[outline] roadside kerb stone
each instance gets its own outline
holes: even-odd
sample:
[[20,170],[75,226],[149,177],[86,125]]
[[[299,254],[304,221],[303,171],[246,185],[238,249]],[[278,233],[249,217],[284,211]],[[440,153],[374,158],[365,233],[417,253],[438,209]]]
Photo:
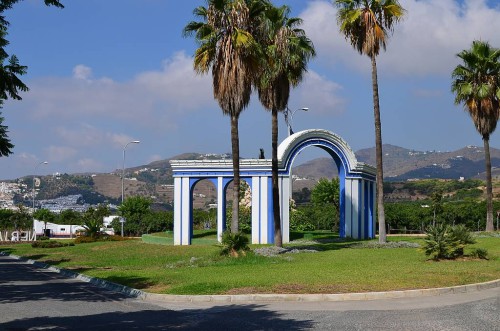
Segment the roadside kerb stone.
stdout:
[[334,294],[270,294],[214,295],[177,295],[150,293],[97,278],[88,276],[33,260],[10,254],[0,251],[0,255],[9,256],[16,259],[60,274],[69,278],[74,278],[113,291],[146,301],[183,302],[201,303],[201,302],[224,303],[265,302],[301,302],[342,301],[353,301],[404,298],[427,296],[437,296],[446,294],[463,293],[479,291],[500,287],[500,279],[481,283],[439,288],[404,290],[381,292],[346,293]]

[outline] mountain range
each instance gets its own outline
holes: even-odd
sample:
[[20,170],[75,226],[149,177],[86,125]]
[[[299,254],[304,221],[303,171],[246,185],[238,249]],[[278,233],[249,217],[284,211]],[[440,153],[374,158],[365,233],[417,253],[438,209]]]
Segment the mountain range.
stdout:
[[[411,179],[427,179],[431,178],[452,179],[484,178],[484,148],[475,146],[468,146],[452,152],[428,151],[416,151],[392,145],[383,145],[384,173],[386,181],[405,181]],[[155,161],[148,164],[125,169],[124,191],[126,196],[137,195],[152,197],[154,201],[161,204],[173,201],[173,179],[169,160],[176,159],[230,159],[231,155],[185,153],[165,160]],[[54,176],[45,176],[42,180],[42,184],[38,198],[43,199],[55,198],[65,194],[83,192],[85,200],[92,198],[119,203],[121,195],[121,169],[109,173],[81,174]],[[292,172],[295,178],[293,186],[294,191],[298,191],[305,187],[312,188],[319,178],[331,178],[337,175],[337,170],[335,164],[331,158],[317,158],[304,163],[293,168]],[[215,188],[209,183],[202,181],[194,189],[194,208],[205,206],[213,201],[215,194]],[[375,148],[361,149],[355,153],[358,161],[373,165],[375,164]],[[500,149],[490,148],[493,177],[500,178]],[[31,177],[26,177],[27,183],[31,182]]]
[[[385,144],[383,147],[383,156],[384,174],[385,180],[392,181],[405,181],[409,179],[421,179],[438,178],[442,179],[477,178],[484,178],[485,166],[484,157],[484,148],[475,146],[467,146],[458,150],[450,152],[432,151],[420,151],[412,150],[393,145]],[[337,170],[335,165],[331,158],[318,158],[293,168],[294,175],[304,178],[318,179],[322,177],[330,178],[337,175]],[[355,153],[358,161],[373,165],[376,165],[375,154],[375,148],[361,149]],[[500,176],[500,149],[490,148],[490,155],[491,159],[493,176]]]

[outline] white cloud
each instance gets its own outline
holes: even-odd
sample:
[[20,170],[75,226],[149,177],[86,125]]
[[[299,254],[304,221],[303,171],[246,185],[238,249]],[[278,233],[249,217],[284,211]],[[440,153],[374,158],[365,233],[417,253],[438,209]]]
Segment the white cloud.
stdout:
[[92,70],[91,68],[81,64],[78,65],[73,68],[73,78],[77,79],[82,80],[88,81],[92,75]]
[[141,73],[131,80],[126,82],[116,82],[108,78],[90,79],[92,73],[91,68],[84,65],[78,65],[73,69],[73,78],[42,78],[30,83],[30,93],[25,96],[24,103],[36,119],[55,118],[67,121],[93,118],[97,118],[101,121],[112,121],[126,123],[132,126],[138,126],[161,129],[175,128],[178,120],[188,112],[192,112],[200,110],[208,105],[215,106],[211,92],[210,76],[197,76],[192,68],[192,59],[186,56],[183,52],[179,52],[170,59],[166,59],[161,70]]
[[[458,62],[455,55],[462,50],[469,48],[473,40],[479,39],[484,40],[497,47],[500,45],[500,7],[490,8],[485,0],[465,0],[464,2],[451,0],[408,0],[400,2],[407,11],[405,19],[396,25],[394,33],[387,45],[387,51],[380,54],[378,61],[379,66],[384,72],[396,74],[411,75],[427,75],[431,74],[448,75]],[[304,28],[316,46],[320,61],[332,64],[342,64],[362,71],[369,70],[369,62],[365,56],[360,56],[338,31],[336,19],[336,8],[328,1],[313,1],[301,15],[304,20]]]
[[314,109],[314,114],[341,114],[344,110],[345,100],[338,95],[342,88],[338,83],[333,82],[313,71],[309,71],[306,75],[304,80],[300,87],[299,93],[299,97],[303,104]]

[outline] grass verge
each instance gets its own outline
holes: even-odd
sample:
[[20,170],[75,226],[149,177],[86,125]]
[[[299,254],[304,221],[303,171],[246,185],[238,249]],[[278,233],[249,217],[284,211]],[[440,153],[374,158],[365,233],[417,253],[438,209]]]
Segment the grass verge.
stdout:
[[[147,244],[139,240],[131,240],[119,242],[99,242],[52,249],[33,248],[28,244],[21,244],[0,246],[0,251],[22,256],[128,286],[155,293],[184,294],[237,294],[260,293],[338,293],[397,290],[443,287],[483,282],[500,278],[500,237],[480,237],[469,249],[480,247],[488,250],[490,260],[466,259],[438,262],[428,261],[424,253],[415,248],[355,248],[358,241],[343,241],[327,233],[319,233],[293,242],[290,246],[298,248],[299,253],[290,253],[269,257],[252,254],[237,259],[220,256],[218,247],[208,235],[193,239],[212,240],[212,244],[200,244],[189,246],[157,245]],[[422,244],[422,238],[390,237],[389,241],[408,241]],[[308,248],[307,252],[300,252],[302,248]]]

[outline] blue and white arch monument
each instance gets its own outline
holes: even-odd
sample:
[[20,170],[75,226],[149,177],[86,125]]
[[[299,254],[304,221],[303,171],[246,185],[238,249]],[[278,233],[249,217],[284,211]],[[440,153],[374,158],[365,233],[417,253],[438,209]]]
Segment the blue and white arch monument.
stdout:
[[[375,183],[376,173],[374,167],[357,161],[354,152],[342,138],[330,131],[318,129],[312,129],[295,133],[284,140],[278,148],[278,157],[280,201],[283,243],[289,242],[289,230],[290,172],[295,157],[305,148],[315,146],[325,150],[332,158],[338,168],[340,188],[340,236],[361,239],[375,238]],[[200,180],[208,179],[215,185],[217,192],[217,228],[219,239],[226,226],[226,192],[228,184],[233,180],[232,160],[171,160],[174,182],[174,245],[187,245],[191,243],[193,220],[193,189]],[[271,159],[241,159],[240,164],[240,177],[248,183],[251,189],[252,225],[252,244],[269,244],[274,242],[274,225],[272,203]]]

